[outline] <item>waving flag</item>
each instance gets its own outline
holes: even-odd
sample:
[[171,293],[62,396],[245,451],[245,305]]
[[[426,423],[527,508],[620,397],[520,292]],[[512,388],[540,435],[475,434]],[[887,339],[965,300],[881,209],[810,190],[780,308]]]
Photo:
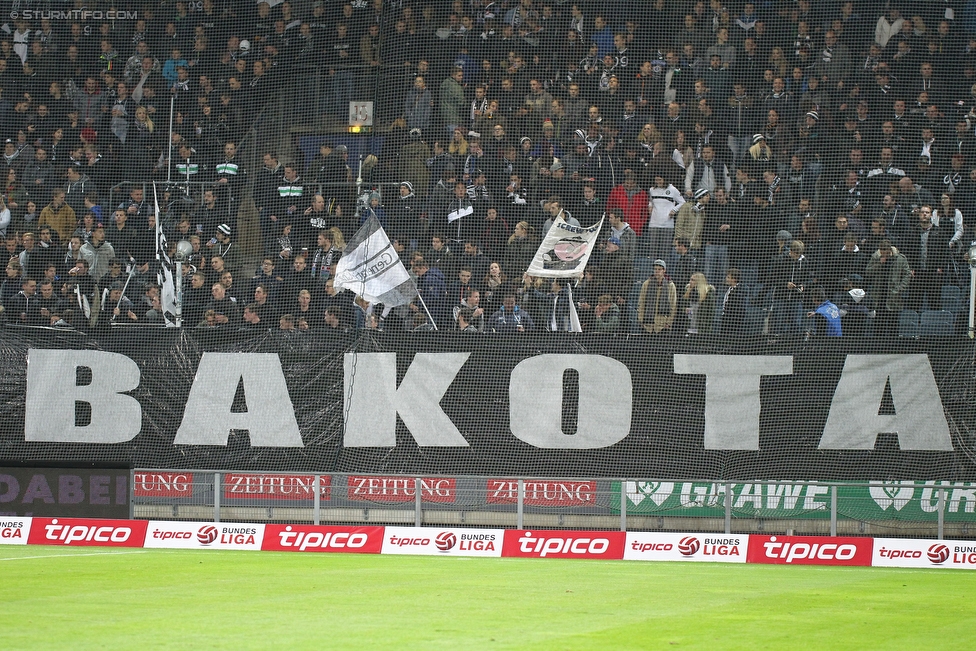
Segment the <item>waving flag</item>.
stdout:
[[371,303],[382,303],[388,307],[409,304],[418,294],[416,285],[409,275],[387,235],[374,214],[370,214],[359,230],[348,243],[341,258],[336,266],[334,284],[336,290],[348,289]]

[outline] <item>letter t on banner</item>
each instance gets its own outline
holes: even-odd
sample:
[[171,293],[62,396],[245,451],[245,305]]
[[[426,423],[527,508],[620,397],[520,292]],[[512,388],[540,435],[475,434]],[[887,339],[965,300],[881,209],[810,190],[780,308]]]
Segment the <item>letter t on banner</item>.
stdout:
[[793,375],[793,361],[791,356],[751,356],[687,355],[675,354],[674,359],[674,374],[698,374],[706,376],[705,422],[704,449],[729,450],[759,450],[760,380],[762,375]]

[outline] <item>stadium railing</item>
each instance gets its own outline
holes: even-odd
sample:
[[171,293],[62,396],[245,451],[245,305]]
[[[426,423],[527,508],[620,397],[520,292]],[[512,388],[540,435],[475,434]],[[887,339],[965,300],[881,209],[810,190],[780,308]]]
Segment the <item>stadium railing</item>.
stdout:
[[728,534],[880,535],[925,538],[972,537],[976,534],[976,484],[945,482],[849,482],[591,479],[490,477],[465,475],[418,476],[335,473],[135,469],[131,481],[131,515],[137,519],[171,520],[458,526],[529,529],[592,529],[634,531],[681,531]]

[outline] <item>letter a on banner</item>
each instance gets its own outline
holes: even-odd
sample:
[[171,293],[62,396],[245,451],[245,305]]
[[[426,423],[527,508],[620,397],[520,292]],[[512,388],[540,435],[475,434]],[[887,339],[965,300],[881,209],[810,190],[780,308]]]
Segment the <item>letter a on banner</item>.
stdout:
[[[252,447],[304,447],[278,357],[274,354],[246,353],[203,353],[187,402],[183,418],[173,444],[227,446],[230,429],[248,430]],[[232,413],[231,408],[238,386],[242,379],[248,408],[247,413]]]
[[[952,443],[938,387],[927,356],[923,354],[911,355],[848,355],[833,398],[822,438],[819,445],[819,449],[874,449],[878,433],[897,433],[901,450],[918,450],[953,451]],[[878,414],[886,383],[890,386],[896,415]]]

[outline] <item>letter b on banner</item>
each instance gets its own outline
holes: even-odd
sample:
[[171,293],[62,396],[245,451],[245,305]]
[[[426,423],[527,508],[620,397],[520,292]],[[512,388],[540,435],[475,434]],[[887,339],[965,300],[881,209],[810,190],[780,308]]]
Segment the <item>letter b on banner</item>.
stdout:
[[[28,353],[27,388],[25,415],[25,441],[100,443],[117,443],[131,440],[140,432],[142,415],[140,403],[134,397],[123,394],[137,388],[140,381],[140,372],[136,363],[124,355],[100,351],[56,350],[31,349]],[[88,403],[91,411],[91,423],[81,426],[76,424],[76,402]],[[92,376],[90,384],[77,387],[75,376],[78,368],[89,368]]]
[[[630,433],[632,405],[632,384],[630,372],[624,364],[611,358],[597,355],[578,355],[550,354],[525,359],[513,369],[510,382],[510,429],[517,438],[538,448],[577,449],[590,449],[607,447],[620,441]],[[562,430],[563,390],[563,374],[570,369],[577,371],[579,378],[579,420],[576,435],[566,435]]]

